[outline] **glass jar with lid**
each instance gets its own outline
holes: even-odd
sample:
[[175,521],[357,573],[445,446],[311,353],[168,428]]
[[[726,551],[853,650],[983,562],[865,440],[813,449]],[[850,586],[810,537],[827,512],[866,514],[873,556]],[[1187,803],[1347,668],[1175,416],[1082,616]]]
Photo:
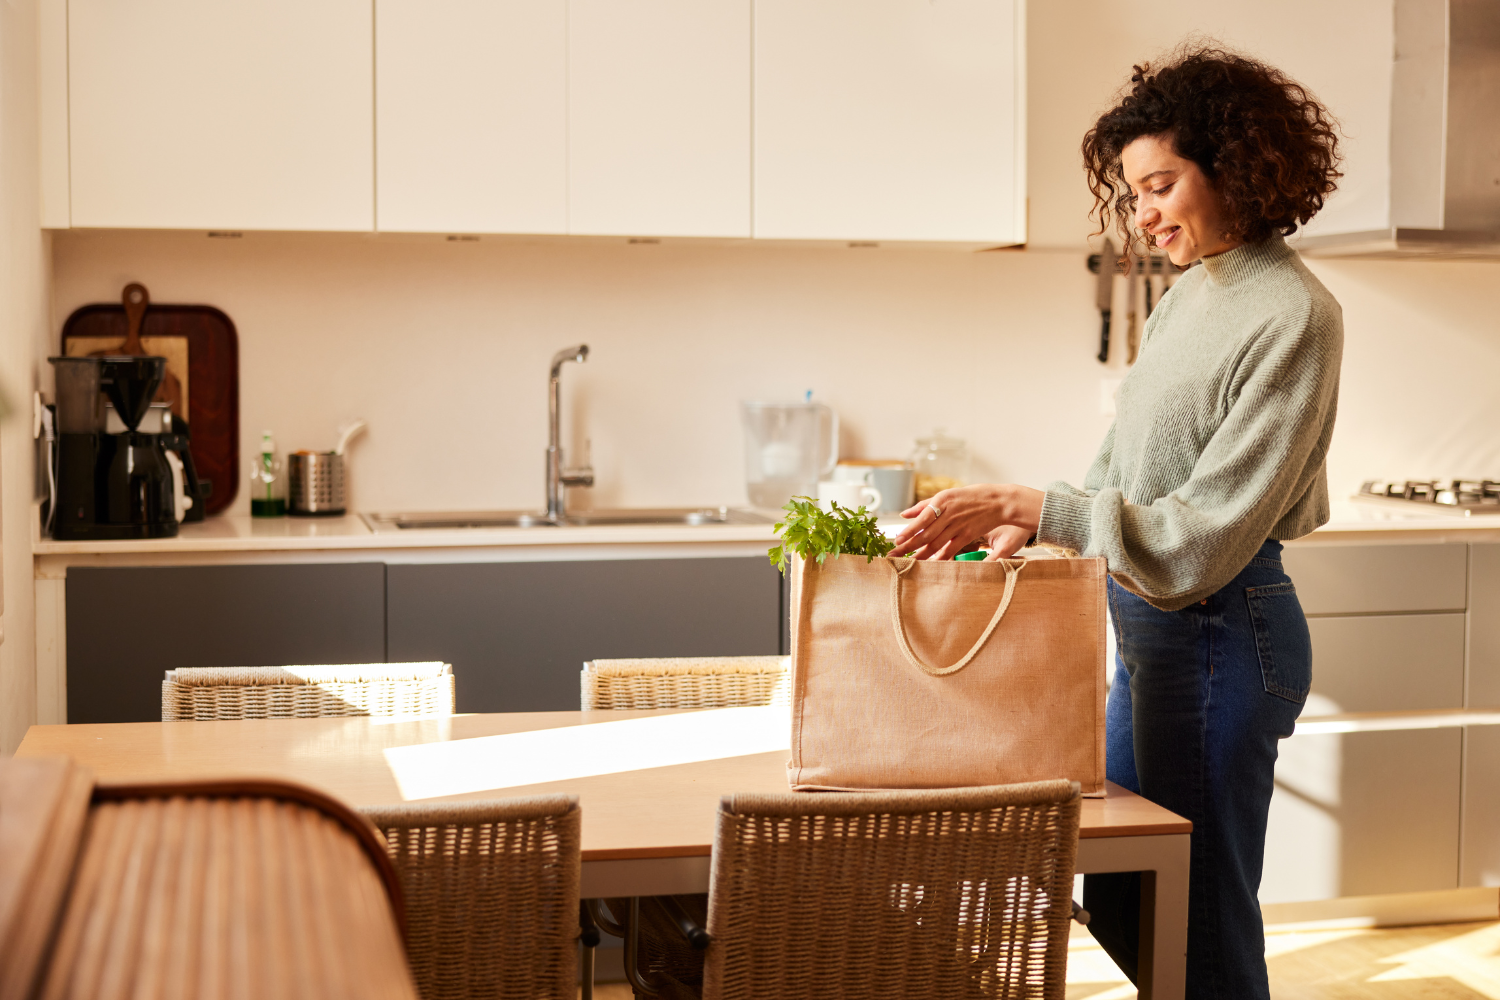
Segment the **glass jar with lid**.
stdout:
[[968,473],[968,452],[966,440],[947,436],[945,428],[939,428],[929,437],[918,438],[910,463],[914,471],[914,490],[916,503],[928,499],[940,491],[965,485]]

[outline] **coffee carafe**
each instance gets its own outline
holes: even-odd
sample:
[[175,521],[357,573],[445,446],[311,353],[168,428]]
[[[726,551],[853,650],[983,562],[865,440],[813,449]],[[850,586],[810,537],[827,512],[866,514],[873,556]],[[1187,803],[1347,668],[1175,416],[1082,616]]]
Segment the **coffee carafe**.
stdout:
[[166,359],[152,356],[50,357],[56,373],[56,446],[51,493],[46,517],[53,537],[59,540],[138,539],[175,536],[186,512],[202,502],[186,436],[172,433],[169,407],[151,405],[166,370]]
[[747,490],[750,502],[754,507],[779,508],[794,496],[817,497],[818,482],[831,474],[838,460],[838,420],[836,412],[824,405],[808,401],[799,403],[743,402],[742,409],[745,443]]

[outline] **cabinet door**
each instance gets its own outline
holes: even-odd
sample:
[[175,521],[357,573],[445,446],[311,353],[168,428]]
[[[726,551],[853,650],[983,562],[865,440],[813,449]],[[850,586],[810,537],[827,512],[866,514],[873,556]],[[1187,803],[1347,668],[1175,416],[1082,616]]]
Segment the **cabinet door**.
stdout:
[[570,0],[568,64],[568,187],[570,232],[582,234],[749,237],[751,230],[751,0]]
[[1024,243],[1024,31],[1021,0],[755,0],[755,236],[765,238],[940,241]]
[[66,580],[67,722],[72,723],[159,722],[163,671],[183,667],[372,663],[385,661],[385,565],[377,563],[357,564],[112,568],[71,567]]
[[1453,729],[1302,735],[1281,742],[1267,834],[1264,870],[1259,897],[1262,903],[1296,902],[1360,895],[1445,890],[1458,886],[1461,747],[1461,730]]
[[1454,709],[1463,708],[1465,614],[1413,614],[1309,618],[1313,650],[1312,694],[1304,715],[1322,715],[1343,712],[1376,712]]
[[775,654],[779,648],[781,601],[779,576],[764,558],[713,558],[388,566],[388,650],[394,660],[441,659],[454,665],[459,712],[576,711],[579,705],[582,662],[596,658]]
[[290,230],[370,230],[373,225],[373,165],[372,20],[370,0],[263,0],[254,4],[195,0],[70,0],[68,12],[71,224],[76,227],[203,228]]
[[1500,886],[1500,796],[1495,793],[1500,787],[1500,726],[1472,726],[1464,730],[1464,767],[1463,828],[1460,885],[1464,887]]
[[567,232],[567,0],[376,0],[377,225],[385,231],[561,234]]

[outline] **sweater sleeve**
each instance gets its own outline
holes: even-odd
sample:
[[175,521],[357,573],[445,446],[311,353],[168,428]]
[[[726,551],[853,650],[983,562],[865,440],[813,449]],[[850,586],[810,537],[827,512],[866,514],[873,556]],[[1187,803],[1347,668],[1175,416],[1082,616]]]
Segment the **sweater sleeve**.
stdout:
[[[1314,322],[1300,331],[1264,331],[1237,366],[1226,417],[1208,442],[1183,485],[1149,504],[1130,504],[1118,488],[1077,491],[1060,483],[1046,489],[1037,540],[1105,558],[1116,581],[1161,609],[1176,610],[1208,597],[1228,583],[1252,558],[1289,506],[1323,473],[1323,433],[1335,407],[1342,338],[1337,326]],[[1097,459],[1090,478],[1100,473]]]

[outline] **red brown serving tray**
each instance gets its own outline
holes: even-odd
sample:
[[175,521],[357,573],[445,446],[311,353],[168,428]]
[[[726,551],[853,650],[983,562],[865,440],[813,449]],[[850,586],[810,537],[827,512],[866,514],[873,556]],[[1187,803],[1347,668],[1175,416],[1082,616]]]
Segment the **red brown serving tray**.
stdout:
[[[192,453],[198,477],[213,483],[206,505],[206,514],[215,514],[227,508],[237,495],[239,468],[238,358],[236,327],[227,315],[215,307],[199,305],[161,305],[151,303],[144,316],[141,335],[146,350],[168,356],[168,364],[184,386]],[[61,351],[64,356],[84,356],[101,349],[113,349],[124,342],[128,327],[124,307],[119,304],[92,304],[76,309],[63,325]],[[185,360],[186,372],[179,371]]]

